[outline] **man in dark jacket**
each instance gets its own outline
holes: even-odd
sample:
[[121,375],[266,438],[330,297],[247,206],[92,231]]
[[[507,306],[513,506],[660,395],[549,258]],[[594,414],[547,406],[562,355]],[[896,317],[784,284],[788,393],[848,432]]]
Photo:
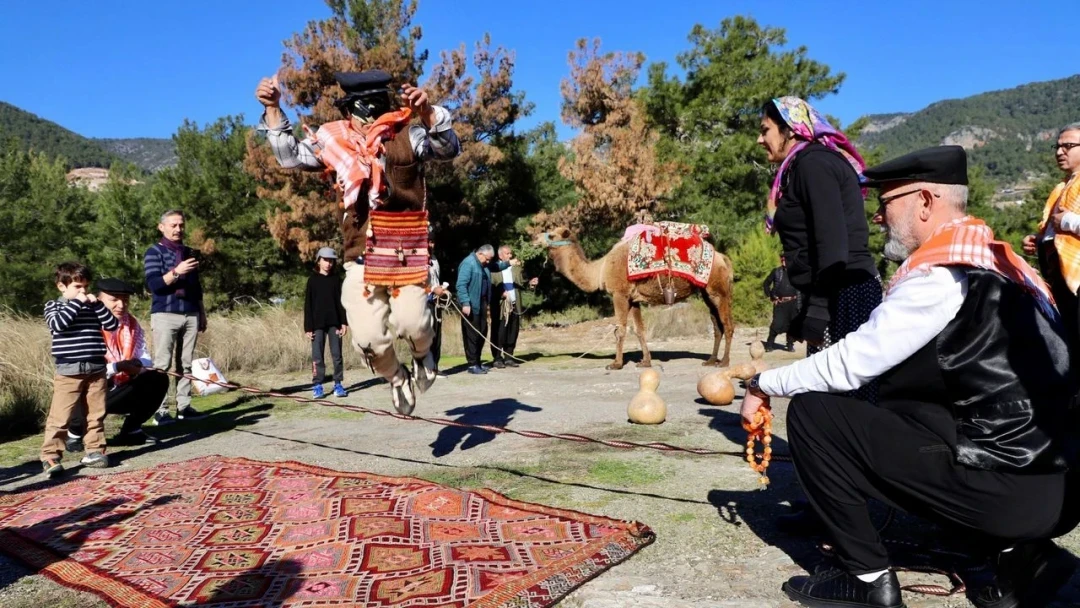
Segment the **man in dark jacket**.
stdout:
[[794,352],[793,339],[789,332],[792,322],[799,313],[799,292],[792,285],[788,277],[784,255],[780,257],[780,266],[774,269],[762,284],[765,295],[773,303],[773,314],[768,337],[765,346],[766,350],[770,351],[776,348],[775,339],[777,335],[783,333],[786,337],[786,346],[784,350]]
[[486,243],[462,260],[457,270],[456,294],[462,315],[462,337],[470,374],[483,374],[488,372],[481,364],[481,354],[487,334],[487,316],[491,287],[489,272],[487,268],[494,258],[494,248]]
[[[965,531],[987,551],[995,567],[996,581],[973,597],[979,607],[1043,606],[1072,574],[1073,561],[1049,539],[1071,530],[1073,508],[1066,509],[1067,435],[1077,385],[1069,365],[1068,342],[1048,288],[1035,271],[977,219],[966,215],[967,187],[966,154],[959,146],[942,146],[918,151],[864,171],[871,186],[880,188],[880,208],[873,220],[887,229],[886,257],[903,263],[892,278],[886,297],[867,322],[837,343],[797,363],[760,373],[749,381],[741,412],[749,421],[772,396],[794,397],[788,407],[787,431],[798,478],[828,534],[841,567],[818,569],[813,576],[795,576],[782,587],[789,597],[806,605],[897,608],[903,605],[899,585],[866,506],[871,498]],[[841,395],[875,380],[880,383],[877,404]]]

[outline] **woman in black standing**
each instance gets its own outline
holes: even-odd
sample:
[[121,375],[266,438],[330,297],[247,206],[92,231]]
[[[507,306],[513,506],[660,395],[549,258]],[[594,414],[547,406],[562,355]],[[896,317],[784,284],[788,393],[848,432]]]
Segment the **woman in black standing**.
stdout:
[[[780,165],[770,193],[767,227],[779,235],[792,284],[803,294],[803,306],[792,328],[793,334],[807,343],[808,354],[812,354],[836,342],[865,322],[882,300],[882,285],[867,244],[869,232],[859,174],[865,166],[853,145],[806,102],[796,97],[781,97],[764,104],[758,143],[765,148],[769,161]],[[852,395],[871,401],[876,397],[876,385],[870,384]]]

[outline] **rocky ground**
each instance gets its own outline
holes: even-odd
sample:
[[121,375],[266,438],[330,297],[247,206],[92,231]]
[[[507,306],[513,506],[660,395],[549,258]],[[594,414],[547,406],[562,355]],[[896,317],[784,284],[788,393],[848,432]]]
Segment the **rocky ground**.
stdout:
[[[656,532],[657,541],[572,594],[560,604],[577,608],[666,608],[794,606],[780,593],[781,582],[812,567],[823,558],[811,540],[782,536],[772,522],[798,494],[791,465],[779,461],[770,468],[771,487],[761,492],[757,476],[742,459],[729,456],[670,455],[647,450],[626,450],[444,427],[231,393],[195,401],[212,415],[205,420],[156,429],[165,441],[156,448],[116,450],[117,472],[213,454],[267,460],[292,460],[340,470],[360,470],[387,476],[414,476],[457,487],[488,487],[517,499],[646,523]],[[654,342],[654,362],[662,377],[659,393],[669,405],[667,422],[657,426],[633,426],[626,421],[626,406],[638,389],[638,371],[632,364],[619,371],[605,371],[612,348],[609,324],[593,323],[574,327],[525,332],[519,352],[528,361],[518,369],[496,370],[484,377],[452,372],[423,397],[415,413],[475,423],[724,450],[741,450],[745,440],[736,407],[712,407],[700,401],[695,388],[711,339]],[[105,606],[94,596],[67,590],[6,560],[0,560],[0,606],[16,608]],[[901,563],[955,566],[939,530],[904,516],[891,524],[885,532]],[[41,478],[35,456],[40,437],[0,444],[0,490],[14,491]],[[372,380],[366,369],[348,373],[353,392],[341,402],[379,408],[391,406],[386,384]],[[243,382],[307,395],[303,375],[238,378]],[[909,607],[957,607],[970,605],[963,594],[943,598],[907,593]],[[748,361],[747,344],[761,334],[743,329],[737,333],[732,362]],[[784,401],[776,401],[775,453],[785,454]],[[1079,578],[1062,591],[1055,606],[1080,605]],[[902,573],[902,583],[928,582],[949,586],[945,577]],[[986,574],[961,561],[962,575],[977,583]],[[778,366],[803,354],[769,353],[765,359]],[[1080,546],[1080,534],[1062,540],[1074,553]]]

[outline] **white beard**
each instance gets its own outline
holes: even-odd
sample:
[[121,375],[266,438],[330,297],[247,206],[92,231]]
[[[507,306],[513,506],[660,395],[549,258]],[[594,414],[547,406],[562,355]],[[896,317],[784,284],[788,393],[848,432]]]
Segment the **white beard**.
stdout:
[[910,225],[889,226],[886,231],[887,233],[887,241],[884,246],[883,251],[883,255],[888,259],[895,262],[901,263],[909,257],[916,247],[906,243],[913,243],[915,240],[910,229]]

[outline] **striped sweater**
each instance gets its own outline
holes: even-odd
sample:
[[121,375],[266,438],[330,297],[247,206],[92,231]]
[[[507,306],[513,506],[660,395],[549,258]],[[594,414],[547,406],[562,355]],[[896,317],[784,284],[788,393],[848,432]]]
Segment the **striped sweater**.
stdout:
[[45,318],[52,337],[52,354],[58,364],[86,362],[105,364],[106,347],[102,330],[112,331],[118,328],[119,322],[116,318],[100,301],[89,303],[61,298],[47,303],[45,307]]

